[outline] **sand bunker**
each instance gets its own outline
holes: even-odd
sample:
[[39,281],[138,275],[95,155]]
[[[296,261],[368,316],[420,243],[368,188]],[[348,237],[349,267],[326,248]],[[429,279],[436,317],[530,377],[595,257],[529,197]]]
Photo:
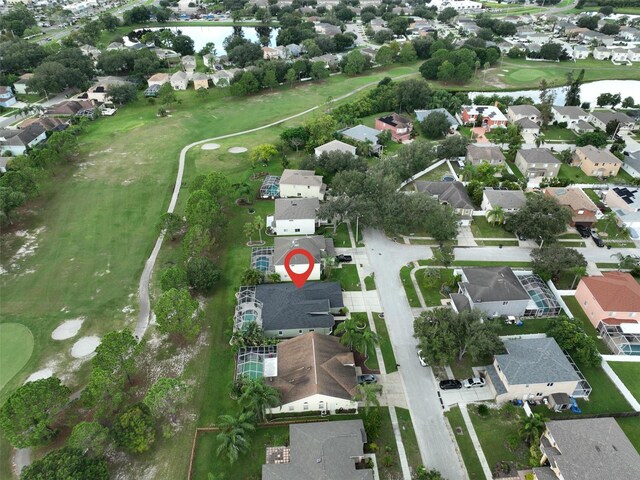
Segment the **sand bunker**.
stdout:
[[29,376],[25,382],[26,383],[33,382],[41,379],[45,379],[50,377],[54,374],[53,373],[52,369],[46,368],[35,372]]
[[203,150],[215,150],[221,147],[219,146],[221,145],[214,143],[205,143],[207,144],[203,144],[201,148]]
[[100,343],[100,338],[97,336],[90,336],[86,337],[83,337],[76,342],[73,346],[71,350],[71,356],[75,358],[81,358],[92,354]]
[[78,332],[84,320],[82,317],[78,319],[70,320],[64,322],[55,329],[51,334],[51,338],[55,340],[63,340],[71,338],[75,336]]
[[228,152],[234,154],[244,153],[247,152],[248,149],[244,147],[232,147],[228,149]]

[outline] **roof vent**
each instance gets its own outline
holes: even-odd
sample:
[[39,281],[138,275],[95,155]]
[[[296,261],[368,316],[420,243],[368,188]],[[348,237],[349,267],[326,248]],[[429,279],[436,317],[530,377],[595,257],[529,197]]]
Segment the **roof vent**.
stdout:
[[322,459],[321,458],[317,458],[316,461],[316,463],[321,463],[322,461]]

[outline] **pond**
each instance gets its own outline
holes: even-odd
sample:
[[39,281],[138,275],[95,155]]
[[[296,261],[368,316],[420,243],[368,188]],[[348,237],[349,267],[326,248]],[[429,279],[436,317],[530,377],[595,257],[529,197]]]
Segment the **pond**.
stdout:
[[[234,27],[224,26],[178,26],[176,27],[162,27],[170,30],[175,33],[179,30],[183,34],[192,38],[194,42],[194,48],[197,53],[206,43],[211,42],[215,44],[217,56],[226,54],[223,43],[226,38],[233,34]],[[259,35],[255,27],[239,27],[244,37],[248,40],[255,42],[259,42]],[[271,28],[269,46],[276,46],[276,37],[280,28]],[[159,30],[162,28],[154,27],[147,30]]]
[[[589,102],[595,107],[598,95],[604,93],[621,94],[622,99],[630,96],[634,98],[636,103],[640,102],[640,80],[605,80],[585,83],[581,87],[581,102]],[[539,102],[539,90],[522,90],[518,91],[501,92],[498,94],[511,96],[514,98],[521,96],[527,96],[532,98],[535,102]],[[564,105],[565,99],[566,87],[558,87],[551,89],[556,95],[554,102],[557,105]],[[485,94],[490,95],[497,92],[488,92],[470,92],[468,96],[472,99],[479,94]]]

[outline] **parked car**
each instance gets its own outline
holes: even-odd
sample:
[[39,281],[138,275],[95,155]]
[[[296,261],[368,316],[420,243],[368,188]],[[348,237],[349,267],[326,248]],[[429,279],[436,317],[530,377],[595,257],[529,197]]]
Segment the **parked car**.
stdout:
[[576,224],[576,229],[582,238],[588,238],[590,237],[592,233],[590,228],[585,226],[577,225]]
[[591,235],[591,237],[596,245],[601,248],[605,246],[604,242],[603,241],[596,233],[592,232]]
[[417,352],[418,359],[421,365],[421,366],[426,367],[427,365],[427,364],[422,355],[422,351],[420,348]]
[[347,263],[352,261],[353,260],[351,255],[347,255],[341,254],[342,255],[337,255],[336,260],[340,263]]
[[517,238],[522,241],[526,241],[527,239],[527,237],[523,234],[517,233],[516,231]]
[[377,379],[375,375],[371,374],[364,374],[362,375],[358,375],[357,378],[358,384],[367,384],[376,383]]
[[459,381],[454,379],[452,380],[444,380],[440,381],[439,385],[440,389],[444,390],[457,389],[461,389],[463,384]]
[[474,377],[466,379],[462,382],[464,388],[480,387],[484,387],[486,383],[484,379],[482,378],[477,377]]

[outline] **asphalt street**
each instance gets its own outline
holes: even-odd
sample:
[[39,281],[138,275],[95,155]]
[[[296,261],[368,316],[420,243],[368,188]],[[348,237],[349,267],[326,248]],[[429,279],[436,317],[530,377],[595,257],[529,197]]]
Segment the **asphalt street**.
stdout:
[[402,266],[414,260],[431,258],[431,250],[425,246],[412,246],[396,243],[389,239],[380,231],[366,230],[364,238],[366,251],[371,267],[375,273],[376,284],[380,297],[390,337],[403,383],[416,435],[423,461],[428,468],[437,468],[448,480],[457,480],[467,478],[464,468],[458,460],[452,438],[446,426],[442,408],[438,396],[438,388],[431,369],[422,367],[419,363],[416,352],[416,341],[413,336],[413,316],[398,273]]
[[[520,247],[468,247],[460,248],[454,248],[455,260],[478,261],[531,261],[530,254],[531,249]],[[603,263],[615,263],[616,259],[611,256],[618,252],[624,255],[637,255],[639,251],[637,248],[614,248],[610,249],[589,246],[585,248],[576,248],[579,252],[583,254],[586,260],[590,262]]]

